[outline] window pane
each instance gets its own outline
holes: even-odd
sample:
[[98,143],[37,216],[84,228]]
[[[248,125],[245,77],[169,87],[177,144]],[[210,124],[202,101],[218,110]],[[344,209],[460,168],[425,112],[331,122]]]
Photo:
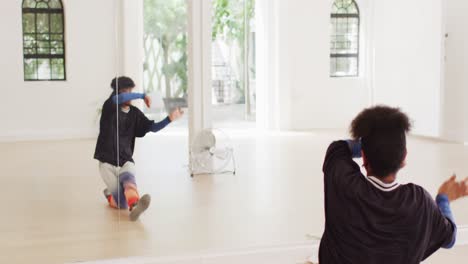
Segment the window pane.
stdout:
[[335,0],[332,10],[331,23],[330,49],[331,53],[330,68],[330,75],[335,77],[350,76],[358,76],[359,46],[359,12],[358,7],[354,0]]
[[36,6],[36,8],[44,8],[48,9],[49,7],[49,5],[47,3],[43,2],[38,2]]
[[38,54],[50,54],[50,45],[49,41],[39,41],[37,42],[38,46]]
[[23,77],[27,80],[33,80],[37,79],[37,60],[35,59],[25,59],[24,62],[24,73],[25,77]]
[[24,50],[24,54],[27,55],[31,55],[36,54],[36,49],[34,48],[25,48]]
[[335,0],[335,2],[332,8],[332,13],[335,14],[359,14],[359,12],[356,3],[352,0]]
[[[62,11],[62,2],[59,0],[23,0],[23,14],[22,18],[23,28],[23,53],[28,59],[24,58],[24,74],[26,80],[65,80],[64,51],[64,26],[63,28],[64,19],[63,12],[57,13],[54,11],[48,13],[48,10],[53,9]],[[58,55],[63,58],[54,58]]]
[[336,58],[332,57],[330,59],[330,76],[335,76],[336,74]]
[[36,41],[33,35],[25,35],[23,41],[23,45],[25,53],[26,54],[35,54],[36,52]]
[[49,18],[48,14],[42,13],[38,13],[37,16],[37,32],[40,33],[48,33],[49,31]]
[[50,36],[51,40],[55,40],[62,41],[63,39],[63,34],[51,34]]
[[251,0],[226,1],[222,0],[213,0],[212,37],[212,49],[211,53],[212,63],[212,116],[214,125],[218,127],[228,127],[242,125],[249,127],[253,126],[256,115],[256,88],[255,75],[256,71],[254,58],[255,54],[255,1]]
[[50,37],[50,35],[48,34],[37,34],[37,41],[49,41]]
[[49,0],[49,7],[52,8],[61,8],[59,9],[63,8],[60,0]]
[[51,54],[63,54],[64,52],[63,46],[63,42],[59,41],[52,41],[51,44]]
[[63,31],[63,26],[62,15],[60,14],[52,14],[50,15],[51,25],[51,33],[62,33]]
[[23,27],[24,33],[35,33],[35,15],[30,13],[26,14],[23,14]]
[[64,73],[64,60],[62,59],[53,59],[51,60],[52,68],[52,79],[56,79],[61,80],[65,78]]
[[24,0],[23,3],[23,8],[35,8],[36,6],[36,1],[34,0]]
[[[178,106],[187,107],[188,88],[187,63],[187,25],[188,5],[186,0],[144,0],[144,33],[143,37],[144,61],[143,70],[144,88],[145,92],[153,95],[155,99],[161,101],[161,107],[157,107],[150,109],[145,109],[145,113],[150,114],[154,119],[164,118],[166,112],[171,110]],[[187,114],[180,122],[177,122],[177,126],[187,127],[188,123]]]
[[341,53],[339,54],[353,53],[357,53],[359,48],[358,42],[359,38],[359,18],[332,18],[332,25],[331,23],[332,32],[331,39],[332,43],[331,47],[332,51],[332,54]]
[[38,79],[43,80],[47,80],[51,79],[50,64],[50,59],[38,59]]
[[347,10],[348,13],[351,14],[358,14],[359,12],[356,5],[354,4],[353,4],[349,6]]
[[358,59],[355,57],[332,57],[331,60],[331,76],[343,77],[344,76],[357,76],[358,74]]

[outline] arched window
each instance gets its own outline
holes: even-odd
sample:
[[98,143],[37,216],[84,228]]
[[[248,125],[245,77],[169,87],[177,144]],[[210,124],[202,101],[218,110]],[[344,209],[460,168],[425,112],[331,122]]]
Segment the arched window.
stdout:
[[23,0],[22,9],[23,33],[24,80],[29,81],[58,80],[66,80],[65,61],[65,51],[64,34],[65,36],[63,4],[61,0]]
[[330,58],[331,62],[330,73],[331,77],[350,77],[359,75],[359,65],[360,15],[358,6],[354,0],[335,0],[332,8],[331,21],[331,51]]

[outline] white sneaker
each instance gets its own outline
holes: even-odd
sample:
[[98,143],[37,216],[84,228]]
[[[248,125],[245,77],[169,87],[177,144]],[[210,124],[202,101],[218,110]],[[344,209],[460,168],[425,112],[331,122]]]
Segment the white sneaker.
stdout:
[[131,221],[135,221],[138,220],[139,216],[149,207],[151,200],[151,199],[150,195],[146,194],[142,196],[138,201],[132,208],[129,216]]

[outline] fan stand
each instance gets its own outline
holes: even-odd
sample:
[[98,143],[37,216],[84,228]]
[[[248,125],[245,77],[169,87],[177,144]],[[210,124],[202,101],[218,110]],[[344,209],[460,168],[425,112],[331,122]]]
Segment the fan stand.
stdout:
[[194,178],[194,176],[201,175],[208,175],[225,174],[229,174],[227,173],[231,174],[236,175],[236,171],[234,170],[231,171],[227,170],[226,171],[214,172],[206,172],[192,173],[190,174],[191,178]]
[[191,173],[190,174],[191,178],[194,178],[194,176],[199,175],[209,175],[224,174],[233,173],[231,174],[236,175],[236,165],[235,156],[233,152],[232,156],[233,170],[225,170],[213,172],[200,172],[194,173],[192,167],[190,166],[189,165]]

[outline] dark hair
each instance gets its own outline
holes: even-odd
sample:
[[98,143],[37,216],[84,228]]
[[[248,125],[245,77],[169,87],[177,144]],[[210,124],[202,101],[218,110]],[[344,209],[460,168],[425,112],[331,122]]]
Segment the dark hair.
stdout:
[[120,76],[122,77],[117,77],[112,80],[111,83],[111,88],[115,91],[118,87],[119,91],[120,89],[133,88],[135,87],[135,85],[134,81],[130,78],[125,76]]
[[406,133],[410,131],[411,127],[411,123],[407,115],[398,108],[394,108],[386,106],[375,106],[364,110],[351,122],[350,132],[354,139],[361,139],[362,149],[366,157],[368,164],[372,170],[373,176],[380,177],[384,177],[392,173],[396,173],[401,167],[406,155]]

